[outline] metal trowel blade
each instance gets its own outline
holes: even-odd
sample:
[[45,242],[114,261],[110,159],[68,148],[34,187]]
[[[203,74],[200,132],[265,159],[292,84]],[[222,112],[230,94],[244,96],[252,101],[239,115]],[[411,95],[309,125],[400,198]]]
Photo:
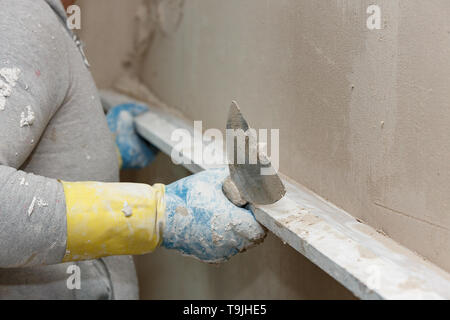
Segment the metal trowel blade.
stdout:
[[[228,149],[229,170],[231,179],[245,200],[252,204],[265,205],[274,203],[281,199],[286,193],[284,185],[276,172],[273,168],[268,157],[260,152],[255,136],[252,138],[249,125],[243,116],[237,103],[233,101],[229,111],[227,123],[227,129],[237,130],[241,130],[246,134],[240,137],[245,140],[245,144],[237,144],[238,137],[235,135],[231,145]],[[250,163],[250,150],[256,151],[257,159],[256,163]],[[245,152],[245,159],[244,163],[238,163],[238,153]],[[266,174],[270,172],[273,174]]]

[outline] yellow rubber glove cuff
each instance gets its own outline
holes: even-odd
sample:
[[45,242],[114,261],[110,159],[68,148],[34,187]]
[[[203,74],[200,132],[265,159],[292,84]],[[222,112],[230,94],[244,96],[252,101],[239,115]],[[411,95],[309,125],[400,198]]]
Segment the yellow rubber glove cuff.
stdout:
[[151,186],[143,184],[120,183],[80,182],[62,182],[66,198],[67,216],[67,247],[63,262],[94,259],[106,256],[144,254],[152,251],[160,245],[165,222],[165,186],[161,184]]

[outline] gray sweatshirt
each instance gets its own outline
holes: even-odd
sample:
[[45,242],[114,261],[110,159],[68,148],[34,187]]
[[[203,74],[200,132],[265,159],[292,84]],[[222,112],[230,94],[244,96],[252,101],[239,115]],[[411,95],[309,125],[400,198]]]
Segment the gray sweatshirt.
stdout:
[[[71,33],[65,26],[66,15],[60,0],[0,0],[0,299],[133,299],[138,297],[137,282],[132,258],[128,256],[112,257],[91,261],[60,264],[66,250],[66,212],[64,191],[57,179],[68,181],[94,181],[113,182],[118,181],[118,164],[113,137],[108,129],[95,84]],[[73,270],[68,267],[75,264],[81,269],[81,289],[68,289],[67,282]]]

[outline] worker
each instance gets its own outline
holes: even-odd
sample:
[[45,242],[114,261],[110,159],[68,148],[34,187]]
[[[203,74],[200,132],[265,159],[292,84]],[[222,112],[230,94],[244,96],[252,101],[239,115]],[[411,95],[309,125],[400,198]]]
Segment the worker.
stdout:
[[[139,297],[135,270],[131,256],[152,252],[161,245],[209,263],[220,263],[261,241],[265,232],[248,210],[234,206],[223,194],[221,186],[228,173],[225,169],[209,170],[175,182],[169,186],[119,183],[119,162],[124,167],[143,167],[155,157],[155,149],[146,145],[135,133],[132,118],[146,107],[131,105],[118,106],[111,110],[106,121],[97,90],[78,41],[66,24],[66,8],[74,2],[62,0],[0,0],[0,265],[0,299],[135,299]],[[72,265],[78,268],[81,278],[81,287],[73,289],[67,285]]]

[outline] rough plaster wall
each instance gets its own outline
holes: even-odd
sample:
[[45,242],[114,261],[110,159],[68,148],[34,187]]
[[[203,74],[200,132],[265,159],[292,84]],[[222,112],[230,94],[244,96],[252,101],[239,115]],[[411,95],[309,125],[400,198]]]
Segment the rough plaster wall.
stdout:
[[[185,2],[183,19],[178,31],[168,36],[157,36],[142,75],[147,83],[166,103],[177,107],[194,120],[203,120],[206,127],[223,128],[230,100],[236,99],[253,125],[258,128],[280,128],[280,151],[281,171],[347,211],[446,269],[450,272],[450,142],[450,18],[450,2],[444,0],[362,1],[346,0],[324,1],[294,0],[190,0]],[[366,8],[373,2],[381,6],[384,29],[371,31],[366,28]]]
[[133,44],[133,39],[135,23],[135,16],[140,0],[78,0],[77,3],[81,9],[81,14],[82,22],[81,29],[78,33],[85,44],[85,50],[89,60],[94,78],[99,88],[109,88],[117,78],[123,75],[124,70],[122,63],[126,58]]

